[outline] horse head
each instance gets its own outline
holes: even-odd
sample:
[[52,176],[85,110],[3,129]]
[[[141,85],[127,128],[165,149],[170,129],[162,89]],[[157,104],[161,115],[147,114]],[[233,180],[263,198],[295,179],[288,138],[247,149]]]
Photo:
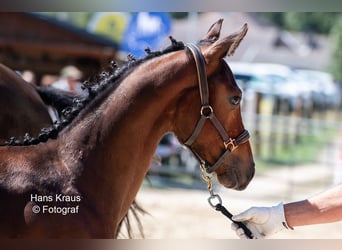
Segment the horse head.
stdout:
[[254,175],[254,162],[249,141],[249,134],[244,128],[241,113],[240,104],[242,97],[242,93],[235,81],[232,73],[228,65],[223,59],[226,55],[231,56],[247,32],[247,25],[244,25],[241,31],[222,38],[220,38],[220,33],[223,20],[218,20],[209,30],[205,37],[197,45],[188,45],[189,55],[189,70],[195,71],[197,66],[196,84],[191,84],[192,87],[187,89],[180,100],[175,116],[174,122],[175,126],[175,132],[181,142],[187,145],[208,172],[215,172],[220,183],[226,187],[238,190],[244,190]]

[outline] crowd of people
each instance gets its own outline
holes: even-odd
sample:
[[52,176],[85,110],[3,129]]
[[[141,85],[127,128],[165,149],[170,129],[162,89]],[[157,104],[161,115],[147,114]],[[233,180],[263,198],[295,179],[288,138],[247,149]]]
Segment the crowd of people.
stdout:
[[73,65],[67,65],[61,69],[59,76],[51,76],[47,75],[42,81],[38,83],[36,78],[33,72],[29,70],[26,70],[20,73],[21,77],[27,82],[33,84],[46,86],[46,85],[62,90],[71,92],[81,96],[87,95],[85,94],[88,93],[81,88],[81,83],[83,75],[81,71],[77,67]]
[[[20,72],[18,72],[25,81],[31,84],[42,86],[48,86],[60,90],[76,94],[77,96],[84,97],[88,96],[88,91],[82,90],[82,79],[83,75],[81,71],[77,67],[73,65],[67,65],[61,69],[60,74],[57,76],[50,75],[46,75],[38,82],[33,71],[27,70]],[[52,120],[55,122],[60,120],[60,117],[56,109],[48,105],[48,111]]]

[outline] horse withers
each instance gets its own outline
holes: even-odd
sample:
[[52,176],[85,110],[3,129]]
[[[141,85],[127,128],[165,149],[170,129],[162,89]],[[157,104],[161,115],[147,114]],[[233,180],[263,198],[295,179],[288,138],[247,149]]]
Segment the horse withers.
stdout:
[[[156,148],[163,135],[169,131],[174,132],[180,142],[187,144],[206,167],[207,171],[216,173],[220,183],[226,187],[241,190],[247,186],[254,174],[254,163],[247,133],[243,125],[240,108],[241,93],[228,66],[223,59],[227,54],[232,55],[247,32],[246,24],[239,32],[220,38],[220,33],[223,20],[218,20],[209,30],[203,39],[196,45],[186,45],[173,39],[171,46],[162,51],[151,52],[149,49],[145,58],[137,60],[131,57],[129,62],[106,76],[101,78],[97,84],[91,84],[87,86],[89,93],[88,98],[74,102],[74,106],[65,115],[65,119],[48,130],[45,137],[39,138],[39,143],[34,145],[0,146],[0,232],[3,237],[57,238],[111,238],[115,236],[119,226],[135,197],[147,172]],[[208,81],[205,86],[200,83],[204,78]]]

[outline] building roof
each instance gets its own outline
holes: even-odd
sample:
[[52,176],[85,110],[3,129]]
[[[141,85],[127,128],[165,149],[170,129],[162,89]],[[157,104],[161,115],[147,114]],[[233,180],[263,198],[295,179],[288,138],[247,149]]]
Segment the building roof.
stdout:
[[101,67],[116,57],[118,46],[115,42],[98,35],[93,34],[83,29],[74,26],[69,23],[60,21],[42,14],[30,13],[0,13],[0,62],[15,70],[31,70],[38,74],[59,74],[60,70],[66,65],[75,65],[83,71],[89,74],[97,73]]

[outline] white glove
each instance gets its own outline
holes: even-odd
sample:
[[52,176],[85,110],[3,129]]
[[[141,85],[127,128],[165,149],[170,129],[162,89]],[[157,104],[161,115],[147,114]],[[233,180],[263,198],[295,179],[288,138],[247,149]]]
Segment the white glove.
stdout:
[[[284,213],[284,207],[283,203],[278,204],[278,205],[270,207],[252,207],[245,211],[239,214],[232,217],[232,219],[238,222],[242,222],[249,228],[253,235],[253,239],[263,238],[267,237],[284,229],[293,229],[287,225]],[[232,223],[232,228],[240,238],[246,239],[247,237],[241,227],[240,229],[236,223]]]

